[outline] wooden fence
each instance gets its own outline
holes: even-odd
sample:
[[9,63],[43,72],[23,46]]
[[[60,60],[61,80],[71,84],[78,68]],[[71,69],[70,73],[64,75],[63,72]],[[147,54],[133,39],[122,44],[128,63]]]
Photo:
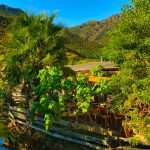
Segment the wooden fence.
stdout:
[[67,121],[61,119],[57,121],[54,122],[54,127],[53,127],[48,131],[45,130],[44,125],[44,119],[37,116],[35,116],[34,122],[31,122],[31,117],[30,119],[29,111],[21,108],[13,107],[9,105],[9,113],[8,111],[9,119],[13,122],[18,123],[44,133],[53,137],[65,140],[72,142],[89,147],[93,149],[102,150],[103,150],[107,149],[111,147],[110,143],[113,141],[124,140],[122,141],[127,142],[127,140],[123,138],[119,138],[112,136],[113,137],[104,136],[106,137],[102,136],[99,133],[99,137],[95,137],[88,135],[84,133],[84,134],[78,132],[74,129],[77,129],[89,131],[90,129],[93,131],[104,132],[102,128],[96,128],[81,124],[77,124]]

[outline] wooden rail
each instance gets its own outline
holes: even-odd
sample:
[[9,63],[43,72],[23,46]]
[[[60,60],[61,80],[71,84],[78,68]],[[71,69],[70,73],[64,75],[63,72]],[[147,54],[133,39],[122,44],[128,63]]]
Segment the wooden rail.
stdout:
[[[106,149],[110,146],[109,145],[106,140],[101,139],[87,135],[79,133],[78,133],[71,131],[62,129],[64,128],[53,127],[48,131],[47,132],[44,128],[44,119],[37,116],[35,116],[35,121],[31,124],[30,120],[31,120],[29,115],[29,111],[21,109],[22,108],[18,108],[10,106],[9,107],[9,114],[8,112],[9,118],[10,120],[16,123],[18,123],[26,126],[32,128],[36,130],[44,133],[54,137],[57,138],[65,140],[76,143],[93,148],[93,149],[102,150]],[[68,122],[64,120],[60,120],[54,123],[65,127],[66,129]]]
[[[118,140],[118,138],[114,137],[110,137],[112,138],[101,136],[99,133],[99,138],[95,137],[85,134],[80,133],[76,131],[72,131],[74,128],[74,130],[78,128],[79,129],[85,129],[88,131],[87,129],[91,127],[86,127],[82,124],[75,124],[61,119],[57,121],[54,122],[54,126],[48,131],[45,130],[44,125],[44,119],[37,116],[35,116],[34,122],[31,122],[31,117],[30,119],[29,111],[21,108],[13,107],[9,105],[9,114],[8,112],[9,118],[10,120],[16,123],[18,123],[44,133],[54,137],[72,142],[89,147],[93,149],[102,150],[104,150],[110,148],[110,141],[108,140]],[[124,139],[122,140],[126,141],[128,140]],[[100,128],[97,129],[100,130]]]

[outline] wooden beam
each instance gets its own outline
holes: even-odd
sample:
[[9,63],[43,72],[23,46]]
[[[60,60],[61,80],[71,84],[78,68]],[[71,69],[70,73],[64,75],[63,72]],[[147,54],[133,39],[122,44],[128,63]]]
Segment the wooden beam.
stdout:
[[24,113],[28,114],[29,112],[29,110],[21,108],[20,108],[9,106],[9,108],[11,111]]
[[22,121],[17,120],[15,121],[23,125],[27,126],[36,130],[44,133],[54,137],[57,138],[58,138],[72,142],[76,143],[89,147],[99,150],[105,150],[106,148],[101,147],[98,145],[93,144],[83,141],[82,141],[69,137],[55,133],[49,132],[45,130],[34,126],[27,123],[22,122]]
[[[51,131],[57,132],[56,134],[66,137],[66,136],[72,139],[72,138],[77,140],[81,142],[81,141],[87,143],[91,144],[90,142],[100,145],[107,146],[108,148],[109,144],[106,142],[112,139],[116,139],[116,138],[120,140],[127,141],[129,140],[125,138],[119,138],[114,136],[108,137],[107,136],[106,140],[99,139],[95,137],[90,136],[79,133],[76,133],[71,131],[67,131],[61,128],[52,127]],[[15,111],[11,112],[10,110],[8,114],[9,116],[11,121],[16,122],[20,122],[25,125],[29,125],[28,123],[22,122],[25,121],[30,121],[30,115],[25,113],[26,114],[22,114],[22,112],[17,112],[15,107]],[[85,124],[75,124],[71,122],[60,119],[60,120],[54,122],[54,123],[62,126],[67,127],[70,129],[71,127],[76,129],[76,128],[80,129],[84,129],[87,130],[87,125]],[[43,128],[44,128],[44,119],[37,116],[35,116],[35,121],[32,123],[39,125]],[[97,129],[99,129],[102,127],[96,127],[96,130],[98,134],[99,133],[101,132],[98,130]],[[34,128],[34,129],[38,128],[45,131],[47,134],[48,132],[43,129],[39,128],[40,127],[35,127],[33,124]],[[54,133],[50,132],[52,135],[52,137]],[[82,145],[84,145],[83,142]],[[95,128],[94,131],[95,133]],[[22,119],[23,121],[21,121]],[[93,130],[92,131],[93,133]]]
[[71,122],[60,119],[60,120],[53,122],[56,124],[62,125],[67,127],[85,130],[89,132],[92,132],[93,134],[93,132],[104,135],[111,136],[117,136],[115,135],[119,136],[120,134],[120,133],[115,131],[106,129],[99,126],[95,126],[84,124],[75,123],[71,123]]
[[[53,122],[56,124],[63,125],[63,126],[75,128],[82,129],[90,132],[94,132],[99,134],[111,136],[119,136],[120,134],[121,133],[112,130],[108,130],[99,126],[92,126],[85,124],[80,124],[74,123],[60,119],[61,120],[55,121]],[[10,106],[9,105],[10,110],[12,110],[14,112],[19,112],[24,113],[28,115],[29,115],[29,111],[27,110],[21,109],[23,108],[18,108]],[[44,119],[40,117],[36,116],[33,118],[37,121],[40,121],[44,123]]]
[[25,120],[23,121],[28,121],[28,117],[23,114],[21,114],[17,112],[13,112],[14,117],[18,119]]
[[11,119],[15,122],[16,121],[14,116],[12,112],[10,110],[8,113],[9,117],[11,117]]
[[52,127],[52,129],[51,130],[56,132],[60,132],[59,133],[68,135],[72,137],[78,138],[82,140],[84,140],[90,142],[91,142],[102,145],[109,146],[109,144],[105,141],[107,140],[103,140],[98,138],[92,137],[87,135],[74,132],[70,131],[67,131],[60,128]]
[[[64,128],[58,128],[53,126],[50,130],[55,131],[55,132],[67,135],[71,137],[80,139],[86,141],[96,143],[102,145],[109,146],[109,144],[105,141],[107,140],[104,140],[97,138],[87,135],[79,133],[74,132],[67,130],[62,129]],[[34,121],[34,124],[41,125],[39,126],[44,127],[44,123],[38,121]]]
[[[57,132],[62,133],[60,134],[65,134],[73,137],[78,138],[82,140],[86,140],[87,141],[92,142],[103,145],[108,146],[109,146],[107,142],[105,140],[101,140],[97,138],[92,137],[90,136],[77,133],[69,131],[64,130],[60,128],[52,127],[52,129],[50,130]],[[20,119],[25,121],[29,121],[29,118],[26,116],[22,114],[16,113],[15,111],[14,115],[16,119],[17,117],[20,121]],[[35,121],[34,120],[34,124],[40,125],[40,126],[44,128],[44,124],[43,122]]]

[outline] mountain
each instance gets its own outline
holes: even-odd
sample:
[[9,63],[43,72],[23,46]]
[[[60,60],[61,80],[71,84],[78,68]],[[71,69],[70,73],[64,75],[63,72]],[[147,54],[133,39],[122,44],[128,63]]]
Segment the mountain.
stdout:
[[[101,58],[103,54],[102,50],[104,46],[105,47],[109,41],[109,38],[107,34],[106,33],[112,29],[121,19],[121,16],[117,14],[118,15],[114,15],[104,20],[100,21],[95,21],[95,20],[84,23],[78,26],[66,29],[63,30],[62,36],[66,38],[65,42],[67,43],[65,45],[69,54],[68,54],[70,58],[73,58],[75,63],[80,60],[87,59],[88,62],[90,58],[91,59],[97,59],[97,60],[101,59]],[[72,54],[69,53],[71,52]]]
[[6,13],[15,14],[24,13],[24,11],[18,8],[14,8],[1,4],[0,7],[0,12]]
[[78,35],[86,41],[97,41],[101,39],[107,31],[108,31],[113,28],[116,23],[120,20],[120,15],[114,15],[106,19],[101,21],[97,21],[95,20],[87,22],[75,27],[69,29],[70,31],[71,32]]

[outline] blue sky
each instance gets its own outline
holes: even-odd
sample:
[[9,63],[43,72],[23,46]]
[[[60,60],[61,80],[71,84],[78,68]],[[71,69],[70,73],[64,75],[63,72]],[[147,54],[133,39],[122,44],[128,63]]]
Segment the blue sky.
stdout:
[[56,24],[57,23],[61,22],[63,24],[67,27],[70,27],[78,25],[88,21],[95,20],[99,21],[104,19],[114,14],[120,13],[122,5],[125,4],[129,3],[129,0],[0,0],[0,4],[5,4],[12,7],[20,8],[26,11],[29,11],[38,13],[42,11],[44,11],[50,14],[54,12],[57,12],[57,16],[55,20]]

